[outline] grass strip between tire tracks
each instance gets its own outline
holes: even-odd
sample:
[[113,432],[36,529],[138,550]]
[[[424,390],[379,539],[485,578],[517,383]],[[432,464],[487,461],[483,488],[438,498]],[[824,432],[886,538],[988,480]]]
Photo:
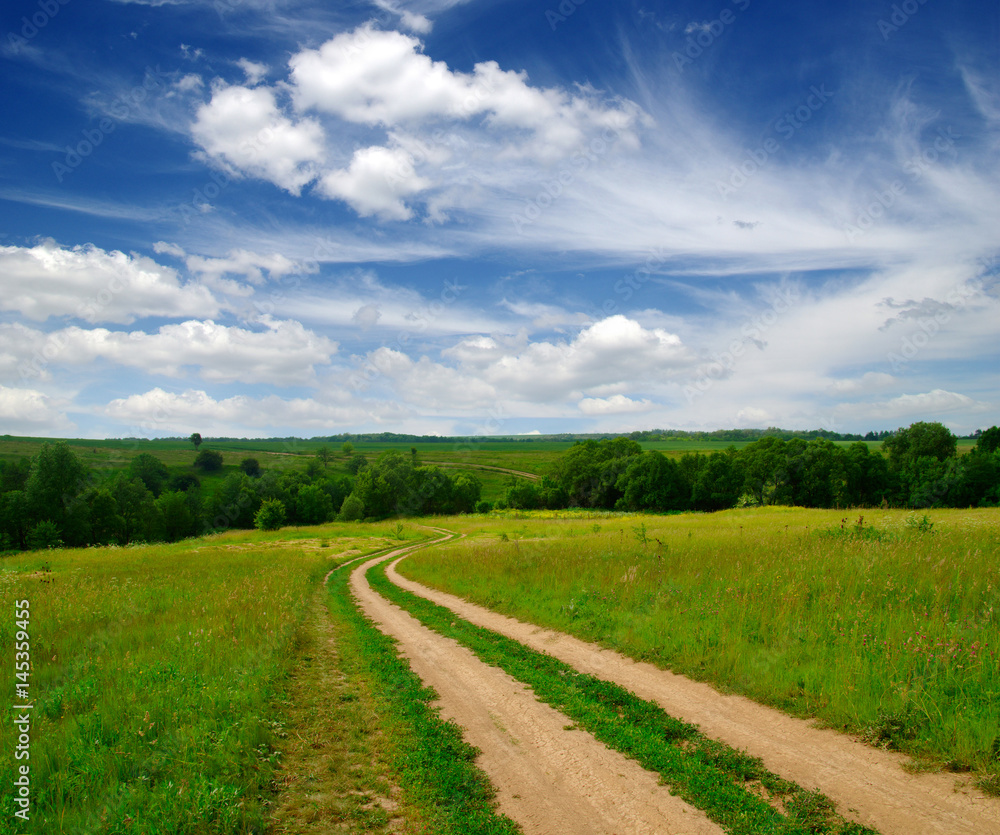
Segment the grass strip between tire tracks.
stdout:
[[440,718],[438,710],[430,704],[437,696],[433,690],[425,687],[398,652],[396,641],[382,633],[359,609],[349,593],[350,569],[333,571],[328,580],[328,608],[334,620],[348,628],[370,666],[371,674],[381,694],[400,723],[393,761],[403,792],[426,813],[433,835],[515,835],[522,831],[515,823],[496,811],[493,788],[487,777],[474,763],[478,750],[465,742],[460,727]]
[[500,668],[516,679],[532,687],[538,698],[560,711],[607,746],[639,762],[644,768],[659,773],[670,790],[734,835],[795,835],[818,832],[827,835],[878,835],[871,829],[846,820],[836,813],[832,802],[817,791],[808,791],[766,770],[759,759],[704,736],[695,726],[672,717],[656,705],[619,686],[579,672],[552,657],[530,649],[516,641],[463,620],[448,609],[395,586],[385,576],[387,561],[368,570],[369,583],[377,592],[409,612],[428,627],[470,648],[483,662]]

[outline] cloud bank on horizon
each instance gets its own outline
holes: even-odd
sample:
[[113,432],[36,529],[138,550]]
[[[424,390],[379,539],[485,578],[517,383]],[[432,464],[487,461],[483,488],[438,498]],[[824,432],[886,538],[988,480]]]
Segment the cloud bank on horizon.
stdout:
[[0,423],[5,433],[55,436],[332,434],[348,431],[477,434],[778,426],[863,432],[937,419],[961,434],[1000,422],[1000,8],[985,0],[782,4],[760,0],[540,4],[513,0],[378,0],[369,5],[282,0],[104,0],[90,4],[16,0],[0,49],[5,124],[0,133]]

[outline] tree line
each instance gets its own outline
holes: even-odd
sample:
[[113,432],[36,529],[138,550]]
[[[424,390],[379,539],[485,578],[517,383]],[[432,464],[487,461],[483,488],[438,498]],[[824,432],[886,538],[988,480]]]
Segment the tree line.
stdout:
[[881,451],[872,451],[866,443],[854,442],[844,448],[827,439],[764,437],[739,450],[734,447],[713,454],[689,453],[675,459],[655,450],[644,451],[633,437],[578,442],[564,455],[549,474],[538,482],[510,481],[500,506],[523,509],[580,507],[634,511],[713,511],[742,506],[779,504],[823,508],[870,507],[967,507],[1000,505],[1000,430],[995,426],[979,434],[973,451],[958,457],[956,436],[940,423],[919,422],[884,438]]
[[[209,497],[199,477],[189,472],[173,473],[154,454],[140,453],[123,469],[107,473],[84,465],[66,442],[44,443],[33,458],[0,462],[0,551],[127,544],[142,542],[171,542],[228,528],[276,528],[286,524],[316,525],[338,518],[346,521],[402,515],[450,514],[474,511],[481,497],[481,483],[469,473],[448,474],[435,467],[420,466],[416,456],[390,450],[371,462],[358,454],[347,465],[353,477],[329,471],[332,454],[323,447],[303,470],[264,470],[255,458],[244,458],[236,470],[225,475]],[[192,463],[203,478],[223,471],[223,456],[214,449],[201,449]]]

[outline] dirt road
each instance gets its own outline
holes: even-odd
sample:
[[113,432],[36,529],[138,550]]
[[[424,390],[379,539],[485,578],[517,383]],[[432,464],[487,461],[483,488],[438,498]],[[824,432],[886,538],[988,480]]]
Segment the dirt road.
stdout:
[[[655,703],[674,716],[699,726],[704,733],[761,758],[770,770],[808,789],[818,789],[834,801],[842,815],[875,829],[883,835],[1000,835],[1000,800],[987,797],[953,775],[937,774],[910,775],[901,768],[906,757],[872,748],[835,731],[825,730],[738,696],[724,695],[708,686],[571,637],[508,618],[438,591],[429,589],[399,576],[394,563],[388,570],[389,579],[403,588],[447,607],[466,620],[502,634],[555,657],[580,671],[614,682]],[[417,642],[407,652],[423,653],[420,635],[413,630],[409,639]],[[464,699],[464,688],[460,685],[453,698]],[[488,752],[492,741],[474,743]],[[465,726],[465,721],[456,714],[456,721]],[[561,831],[578,831],[568,827]]]
[[519,823],[527,834],[626,835],[674,833],[688,835],[718,835],[723,831],[701,813],[670,794],[657,777],[580,730],[569,730],[572,721],[536,699],[530,690],[495,667],[487,666],[468,650],[422,626],[418,621],[371,590],[363,574],[370,566],[388,557],[379,557],[365,562],[352,571],[351,588],[364,612],[385,632],[397,640],[401,650],[420,679],[437,691],[443,716],[461,725],[466,741],[482,750],[477,762],[497,788],[500,810]]

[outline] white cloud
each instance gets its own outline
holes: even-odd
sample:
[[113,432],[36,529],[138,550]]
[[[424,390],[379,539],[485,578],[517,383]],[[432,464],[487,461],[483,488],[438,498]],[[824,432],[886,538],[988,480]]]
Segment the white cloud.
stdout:
[[400,4],[389,0],[374,0],[374,4],[379,8],[392,14],[399,16],[401,22],[404,27],[419,34],[426,34],[430,32],[433,26],[431,22],[425,15],[408,10],[400,7]]
[[176,90],[182,93],[187,93],[202,89],[205,85],[202,79],[198,74],[190,73],[183,76],[177,81],[173,85]]
[[647,330],[638,323],[620,314],[600,321],[584,329],[570,342],[534,342],[517,355],[504,355],[483,371],[484,378],[500,389],[509,390],[529,399],[544,402],[570,397],[577,399],[583,394],[602,396],[621,393],[624,388],[639,386],[645,387],[662,385],[693,365],[695,358],[678,336],[658,328]]
[[529,342],[522,336],[502,340],[482,335],[465,338],[440,354],[458,365],[436,362],[425,356],[416,361],[401,351],[383,346],[368,355],[362,368],[351,376],[357,380],[368,378],[374,386],[388,388],[396,398],[426,408],[479,411],[486,415],[498,402],[527,410],[526,414],[577,413],[596,414],[637,411],[646,408],[650,402],[626,396],[624,392],[662,388],[695,360],[677,336],[660,329],[648,330],[623,316],[613,316],[583,329],[571,341],[549,342]]
[[76,427],[66,416],[60,407],[52,398],[41,392],[33,389],[13,388],[0,385],[0,421],[6,433],[28,436],[65,436],[72,433]]
[[235,172],[242,172],[271,182],[295,195],[299,194],[302,187],[314,179],[325,154],[323,129],[312,119],[291,120],[279,111],[274,91],[267,88],[217,85],[214,90],[211,101],[199,107],[191,130],[193,138],[200,144],[209,158]]
[[333,433],[360,426],[397,425],[411,417],[410,410],[395,403],[359,400],[352,402],[323,401],[307,398],[254,397],[243,395],[217,399],[203,390],[189,389],[179,393],[168,392],[158,387],[144,393],[113,400],[103,409],[104,414],[116,420],[139,426],[155,426],[159,431],[188,433],[194,427],[203,434],[239,434],[312,431]]
[[302,50],[289,60],[295,102],[298,108],[333,114],[352,122],[389,127],[440,120],[466,121],[482,115],[493,129],[531,132],[535,139],[522,144],[508,136],[508,152],[548,160],[558,159],[582,145],[589,132],[609,128],[629,137],[643,114],[633,103],[621,100],[606,105],[591,88],[579,87],[575,95],[560,89],[529,86],[526,73],[501,70],[496,61],[477,63],[472,73],[457,72],[423,54],[420,40],[398,32],[375,30],[370,24],[332,38],[316,50]]
[[241,249],[230,250],[227,256],[218,258],[189,255],[186,259],[186,265],[192,273],[196,273],[204,279],[220,279],[226,275],[242,276],[252,284],[259,285],[265,282],[264,272],[271,279],[277,279],[288,275],[315,270],[293,260],[279,253],[261,254]]
[[356,151],[347,170],[330,171],[321,178],[318,189],[320,193],[331,198],[344,200],[362,217],[376,215],[385,220],[408,220],[414,212],[404,204],[403,199],[419,193],[431,186],[431,181],[416,174],[412,158],[405,150],[382,147],[369,147]]
[[967,395],[941,389],[935,389],[928,392],[913,394],[906,394],[881,402],[861,404],[846,404],[837,408],[836,413],[840,416],[853,419],[864,418],[883,421],[898,421],[902,423],[912,422],[960,412],[966,414],[982,413],[990,409],[990,404],[977,401]]
[[153,249],[156,254],[168,254],[178,258],[181,258],[185,256],[185,250],[177,244],[161,241],[153,243]]
[[258,84],[264,76],[268,73],[269,69],[266,64],[254,62],[246,58],[242,58],[237,61],[238,66],[244,71],[249,85],[254,86]]
[[155,333],[111,331],[103,328],[87,329],[72,327],[46,334],[14,325],[0,325],[0,351],[7,344],[16,344],[20,350],[19,366],[37,353],[45,359],[44,372],[46,376],[55,368],[88,365],[99,360],[171,377],[185,377],[192,366],[202,379],[219,383],[266,383],[282,386],[315,383],[317,366],[328,364],[338,348],[337,343],[306,329],[298,322],[273,320],[264,315],[260,320],[267,330],[257,331],[219,325],[212,321],[190,321],[161,327]]
[[649,400],[634,400],[622,395],[614,395],[609,398],[586,398],[581,400],[578,405],[580,411],[587,415],[594,415],[601,416],[605,415],[644,412],[649,411],[652,406]]
[[12,246],[0,247],[0,309],[16,311],[33,320],[40,321],[56,316],[75,316],[93,322],[109,322],[129,324],[142,317],[216,316],[219,310],[218,302],[205,287],[192,283],[182,283],[176,271],[143,256],[115,251],[107,252],[92,245],[64,248],[49,239],[31,248]]
[[353,314],[352,319],[364,332],[375,326],[381,317],[381,312],[377,304],[367,304],[358,308]]

